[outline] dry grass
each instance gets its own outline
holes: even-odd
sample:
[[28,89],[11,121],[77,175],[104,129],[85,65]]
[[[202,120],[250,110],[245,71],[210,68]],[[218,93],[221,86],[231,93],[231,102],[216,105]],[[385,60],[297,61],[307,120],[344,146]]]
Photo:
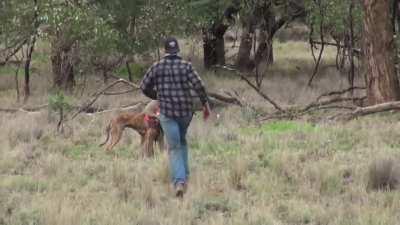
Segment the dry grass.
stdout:
[[[176,199],[170,189],[167,156],[160,153],[155,158],[143,160],[139,157],[139,137],[133,132],[126,132],[121,142],[116,146],[114,155],[108,155],[98,145],[104,138],[103,128],[113,114],[83,115],[68,124],[71,133],[63,136],[56,133],[54,123],[45,111],[38,113],[0,114],[0,123],[3,131],[0,135],[0,224],[43,224],[47,225],[70,224],[139,224],[143,225],[194,224],[216,224],[287,225],[297,224],[362,225],[367,224],[398,225],[400,220],[400,192],[367,191],[369,165],[383,156],[389,158],[398,154],[400,131],[399,116],[395,114],[368,117],[343,124],[312,124],[305,121],[280,121],[259,125],[251,123],[259,109],[269,108],[265,102],[244,84],[228,76],[214,77],[210,74],[205,76],[205,81],[211,89],[236,90],[245,101],[255,107],[242,109],[235,107],[216,109],[214,116],[204,124],[199,114],[195,116],[189,132],[191,178],[188,192],[184,199]],[[340,88],[341,82],[328,86],[329,80],[340,79],[334,74],[326,74],[317,80],[315,89],[304,88],[306,66],[301,66],[302,75],[294,78],[290,75],[286,76],[284,69],[274,68],[276,75],[265,78],[264,90],[284,105],[297,104],[307,102],[325,90]],[[97,105],[115,107],[142,99],[137,93],[119,97],[103,97]],[[285,45],[280,43],[276,51],[277,63],[285,59],[285,55],[301,59],[301,55],[279,52],[287,51]],[[39,87],[32,98],[32,102],[46,103],[47,90]],[[13,106],[13,95],[2,88],[0,98],[4,106]],[[287,47],[296,51],[303,49],[299,43],[287,43]],[[91,86],[86,93],[92,93],[97,87]]]

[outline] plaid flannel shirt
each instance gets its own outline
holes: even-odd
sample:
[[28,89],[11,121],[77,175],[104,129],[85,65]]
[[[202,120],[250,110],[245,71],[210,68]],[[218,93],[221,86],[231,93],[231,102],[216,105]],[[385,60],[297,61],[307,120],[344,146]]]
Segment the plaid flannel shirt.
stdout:
[[193,102],[190,90],[193,88],[198,95],[203,105],[205,105],[208,99],[205,89],[200,77],[189,62],[182,60],[182,58],[176,55],[167,55],[152,66],[146,73],[141,83],[140,87],[144,94],[150,98],[159,100],[160,104],[160,112],[166,116],[171,117],[183,117],[193,114]]

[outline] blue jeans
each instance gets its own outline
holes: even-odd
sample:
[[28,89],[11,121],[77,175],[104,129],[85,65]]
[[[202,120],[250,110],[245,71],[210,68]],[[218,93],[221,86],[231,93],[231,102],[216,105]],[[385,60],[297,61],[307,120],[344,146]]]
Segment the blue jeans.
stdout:
[[171,177],[173,184],[182,183],[186,183],[189,176],[188,157],[188,150],[186,136],[187,130],[189,126],[192,119],[193,115],[187,116],[188,117],[174,118],[168,117],[162,114],[160,116],[160,122],[164,133],[166,137],[169,151],[169,156]]

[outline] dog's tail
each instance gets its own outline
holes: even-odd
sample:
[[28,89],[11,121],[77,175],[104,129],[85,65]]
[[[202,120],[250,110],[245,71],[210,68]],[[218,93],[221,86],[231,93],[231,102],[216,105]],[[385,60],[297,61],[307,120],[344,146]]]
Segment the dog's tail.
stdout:
[[102,143],[99,145],[100,147],[104,145],[108,142],[110,135],[111,125],[111,121],[107,126],[105,132],[106,130],[106,136],[107,134],[106,139],[103,143]]

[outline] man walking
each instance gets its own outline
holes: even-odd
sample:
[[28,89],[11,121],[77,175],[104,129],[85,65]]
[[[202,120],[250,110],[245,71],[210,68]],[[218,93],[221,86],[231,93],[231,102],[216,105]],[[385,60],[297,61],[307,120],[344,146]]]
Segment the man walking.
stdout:
[[210,114],[208,99],[203,83],[197,73],[189,62],[183,60],[178,54],[180,50],[178,42],[175,38],[167,38],[165,42],[165,51],[166,55],[159,61],[154,64],[146,73],[141,83],[140,88],[147,97],[158,100],[160,105],[160,122],[166,137],[169,150],[169,158],[171,171],[171,176],[175,191],[176,196],[182,197],[187,186],[189,174],[188,159],[188,148],[186,138],[186,133],[193,116],[193,103],[190,91],[192,89],[196,91],[203,105],[203,115],[206,120]]

